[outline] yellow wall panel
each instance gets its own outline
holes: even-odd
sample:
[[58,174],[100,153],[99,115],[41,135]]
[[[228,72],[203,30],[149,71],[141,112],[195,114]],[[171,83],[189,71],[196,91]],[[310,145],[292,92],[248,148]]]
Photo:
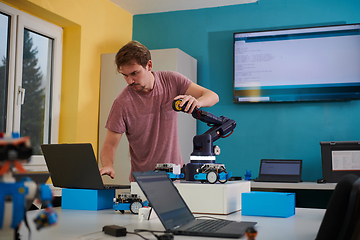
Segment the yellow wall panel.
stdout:
[[102,53],[108,53],[117,52],[120,47],[132,39],[132,24],[133,16],[110,1],[104,0],[0,0],[9,5],[62,27],[64,28],[63,45],[63,60],[60,127],[59,142],[90,142],[94,147],[95,153],[97,152],[98,130],[99,93],[100,79],[100,61]]

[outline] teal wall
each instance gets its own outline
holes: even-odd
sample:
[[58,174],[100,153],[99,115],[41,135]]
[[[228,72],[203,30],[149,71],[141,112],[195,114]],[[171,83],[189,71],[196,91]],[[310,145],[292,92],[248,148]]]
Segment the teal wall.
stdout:
[[[203,86],[212,90],[219,94],[220,102],[211,108],[205,109],[218,116],[223,115],[236,120],[237,126],[232,136],[228,138],[218,140],[215,144],[220,146],[222,152],[217,158],[217,162],[225,163],[227,169],[237,176],[244,176],[246,170],[252,171],[253,177],[257,177],[260,159],[265,158],[292,159],[303,159],[303,181],[313,181],[322,177],[322,170],[320,141],[360,141],[360,101],[338,102],[247,104],[233,104],[232,99],[233,86],[232,82],[233,70],[232,39],[233,33],[239,31],[297,27],[343,23],[360,23],[360,0],[342,0],[261,0],[256,3],[214,8],[153,14],[135,15],[133,19],[133,39],[141,42],[150,49],[179,48],[198,60],[198,83]],[[204,133],[208,128],[204,123],[198,122],[198,133]]]

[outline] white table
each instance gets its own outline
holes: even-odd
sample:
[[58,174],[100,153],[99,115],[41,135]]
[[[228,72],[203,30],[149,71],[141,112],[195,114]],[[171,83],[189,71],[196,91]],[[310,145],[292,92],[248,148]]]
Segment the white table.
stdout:
[[293,189],[314,190],[334,190],[337,183],[326,183],[322,184],[314,182],[309,182],[289,183],[269,182],[255,182],[251,181],[251,189]]
[[[69,239],[88,240],[115,239],[111,235],[105,235],[102,231],[102,227],[106,225],[119,225],[127,228],[127,232],[139,229],[164,230],[158,218],[147,221],[139,221],[137,215],[134,215],[129,212],[122,214],[111,209],[98,211],[72,210],[61,210],[61,208],[56,208],[59,218],[58,222],[56,226],[37,231],[33,223],[32,219],[38,214],[38,210],[28,212],[27,214],[31,229],[31,239],[42,240],[64,240]],[[262,217],[242,216],[240,211],[229,215],[216,215],[215,217],[232,220],[241,221],[255,221],[259,223],[255,226],[258,232],[257,240],[282,239],[302,240],[315,239],[318,230],[325,212],[325,209],[313,209],[297,208],[294,216],[287,218],[278,218]],[[2,230],[0,233],[0,239],[13,239],[13,230]],[[23,239],[28,239],[28,231],[23,223],[20,230]],[[175,239],[197,240],[206,238],[198,237],[180,236],[176,235]],[[121,239],[130,239],[142,240],[139,236],[129,234]],[[156,239],[151,233],[142,233],[142,235],[150,239]],[[194,215],[197,216],[205,216],[203,215]],[[240,239],[246,239],[245,237]]]
[[329,202],[337,183],[322,183],[322,184],[314,182],[285,183],[273,182],[255,182],[251,181],[251,191],[257,191],[280,192],[294,192],[296,195],[296,207],[313,208],[321,208],[325,209]]

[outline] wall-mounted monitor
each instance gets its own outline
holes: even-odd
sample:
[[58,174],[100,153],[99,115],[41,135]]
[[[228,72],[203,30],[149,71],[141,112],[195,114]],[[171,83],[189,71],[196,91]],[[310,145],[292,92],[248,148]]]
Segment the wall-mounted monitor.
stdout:
[[360,24],[347,24],[343,25],[262,31],[244,32],[233,33],[234,47],[234,87],[233,101],[237,103],[254,102],[286,102],[309,101],[339,101],[360,99]]

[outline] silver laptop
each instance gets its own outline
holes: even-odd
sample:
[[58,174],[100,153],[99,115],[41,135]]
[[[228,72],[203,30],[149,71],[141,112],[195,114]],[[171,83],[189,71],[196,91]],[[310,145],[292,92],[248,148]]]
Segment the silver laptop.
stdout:
[[241,222],[218,219],[196,219],[193,215],[166,172],[148,172],[132,172],[135,179],[151,205],[157,214],[166,231],[178,235],[204,236],[207,237],[232,238],[239,238],[243,236],[247,228],[256,225],[256,222]]
[[254,179],[254,181],[259,182],[290,182],[294,183],[302,181],[302,160],[297,160],[275,159],[262,159],[260,165],[259,175],[257,179]]
[[130,188],[130,185],[104,184],[102,179],[92,146],[90,143],[77,143],[73,144],[46,144],[41,146],[42,151],[54,186],[64,188],[89,189],[123,189]]

